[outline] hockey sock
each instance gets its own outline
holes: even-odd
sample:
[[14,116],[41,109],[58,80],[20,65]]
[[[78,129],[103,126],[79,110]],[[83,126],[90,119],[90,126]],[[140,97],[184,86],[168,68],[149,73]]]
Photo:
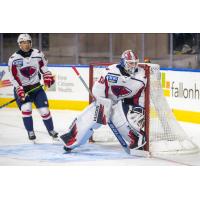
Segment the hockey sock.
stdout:
[[33,131],[33,121],[32,116],[28,117],[23,117],[23,122],[25,127],[28,132],[31,131]]
[[54,130],[53,121],[51,116],[49,119],[45,120],[43,118],[43,121],[47,130],[49,131],[47,132]]

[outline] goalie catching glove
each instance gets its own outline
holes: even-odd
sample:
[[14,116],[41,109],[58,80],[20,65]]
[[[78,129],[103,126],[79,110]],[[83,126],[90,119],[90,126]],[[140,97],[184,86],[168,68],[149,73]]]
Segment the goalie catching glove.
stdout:
[[127,114],[127,119],[129,123],[132,127],[138,131],[140,131],[144,126],[145,121],[144,114],[144,108],[137,106],[139,107],[132,107],[132,109],[129,109],[129,110]]
[[49,71],[47,71],[47,72],[43,74],[44,85],[48,87],[49,88],[54,84],[55,80],[55,79],[51,72]]
[[96,106],[95,112],[94,119],[94,120],[96,123],[106,125],[109,120],[112,106],[112,100],[106,98],[100,97],[96,100],[95,106]]

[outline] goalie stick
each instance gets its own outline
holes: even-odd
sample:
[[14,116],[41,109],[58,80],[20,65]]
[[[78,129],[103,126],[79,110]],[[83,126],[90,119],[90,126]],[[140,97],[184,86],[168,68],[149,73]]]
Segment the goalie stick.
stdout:
[[[123,148],[126,153],[131,155],[138,156],[147,157],[149,156],[149,152],[141,150],[137,150],[136,148],[136,150],[132,149],[129,148],[128,145],[121,135],[118,130],[115,126],[111,120],[109,120],[108,124],[110,128]],[[72,66],[72,68],[83,84],[89,93],[90,95],[93,99],[95,101],[96,99],[89,88],[84,80],[78,71],[75,66]]]
[[[0,106],[0,109],[5,107],[10,104],[16,101],[18,99],[16,98],[14,99],[13,99],[10,101]],[[40,88],[41,87],[43,87],[45,85],[41,85],[28,91],[25,95],[26,96],[27,96],[32,92]]]

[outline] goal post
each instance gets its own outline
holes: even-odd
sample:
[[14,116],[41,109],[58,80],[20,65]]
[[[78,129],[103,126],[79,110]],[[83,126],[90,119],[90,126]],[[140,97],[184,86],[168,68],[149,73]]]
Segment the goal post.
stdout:
[[[144,129],[146,136],[147,143],[145,146],[145,150],[149,151],[152,155],[175,154],[181,154],[194,153],[199,152],[199,148],[189,137],[184,131],[177,121],[172,111],[169,106],[167,101],[163,93],[161,82],[161,78],[160,67],[158,64],[144,63],[139,63],[139,67],[144,68],[147,79],[147,84],[145,90],[145,124]],[[89,87],[92,91],[93,83],[100,77],[102,72],[105,68],[113,63],[96,62],[90,64],[89,73]],[[112,133],[106,125],[95,131],[93,137],[95,141],[106,142],[112,142],[116,140]],[[90,103],[92,100],[90,96]]]

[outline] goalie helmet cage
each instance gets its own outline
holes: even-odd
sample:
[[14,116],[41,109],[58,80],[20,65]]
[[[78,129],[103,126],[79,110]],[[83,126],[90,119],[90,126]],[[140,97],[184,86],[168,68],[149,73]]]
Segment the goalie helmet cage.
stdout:
[[[144,63],[139,63],[139,67],[142,67],[145,71],[147,79],[147,85],[145,89],[145,125],[144,130],[146,134],[147,143],[145,146],[145,150],[149,151],[152,155],[175,154],[180,154],[195,153],[199,152],[199,147],[192,141],[179,124],[176,120],[174,115],[168,104],[163,92],[161,84],[161,80],[160,67],[158,64]],[[94,63],[90,63],[89,74],[89,87],[92,91],[93,83],[100,77],[102,69],[112,64],[113,63],[109,63],[98,62]],[[104,127],[99,130],[96,130],[93,136],[94,140],[99,141],[105,141],[109,142],[116,141],[116,139],[113,135],[109,129],[104,126]],[[90,102],[92,102],[92,98],[90,96]]]

